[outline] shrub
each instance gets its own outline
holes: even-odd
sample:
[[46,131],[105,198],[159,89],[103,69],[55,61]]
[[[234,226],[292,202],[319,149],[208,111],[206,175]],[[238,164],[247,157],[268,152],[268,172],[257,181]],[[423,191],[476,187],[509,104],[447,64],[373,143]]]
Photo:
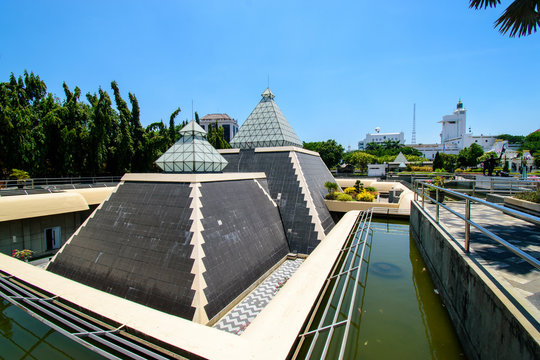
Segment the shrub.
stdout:
[[432,172],[433,170],[434,169],[430,166],[410,166],[411,170],[410,171],[427,172]]
[[334,191],[338,189],[338,184],[330,181],[327,181],[324,185],[325,188],[327,188],[329,194],[333,193]]
[[338,192],[334,192],[332,193],[328,193],[325,197],[325,199],[330,200],[336,200],[338,194],[341,194]]
[[373,192],[377,193],[377,191],[375,187],[369,186],[370,187],[366,187],[365,190],[368,192],[374,193]]
[[442,168],[438,168],[433,171],[437,172],[444,172],[446,171]]
[[353,199],[350,195],[342,193],[338,193],[337,196],[336,200],[341,201],[352,201]]
[[357,195],[358,191],[353,187],[348,187],[344,189],[344,193],[353,196],[351,197],[355,197]]
[[515,198],[532,202],[536,203],[540,203],[540,191],[529,191],[527,192],[519,193],[513,196],[515,197]]
[[30,177],[27,171],[16,169],[12,169],[12,171],[9,177],[11,178],[9,179],[24,180],[30,178]]
[[363,184],[360,180],[356,180],[354,187],[355,188],[357,193],[359,193],[364,189]]
[[454,170],[456,171],[454,172],[459,173],[464,172],[464,170],[460,168],[458,168]]
[[373,202],[375,199],[374,195],[366,191],[363,192],[357,195],[356,200],[359,201],[369,202]]

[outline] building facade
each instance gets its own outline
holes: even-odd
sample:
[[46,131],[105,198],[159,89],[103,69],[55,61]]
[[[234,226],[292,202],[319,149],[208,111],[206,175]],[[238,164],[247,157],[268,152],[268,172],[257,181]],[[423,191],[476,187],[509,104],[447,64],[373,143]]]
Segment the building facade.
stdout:
[[379,133],[378,130],[380,128],[376,128],[376,133],[372,134],[367,133],[364,140],[358,142],[358,150],[366,150],[367,144],[372,143],[381,144],[388,140],[397,141],[401,144],[405,144],[405,138],[403,132],[395,133]]
[[452,114],[443,116],[441,123],[442,127],[440,135],[441,142],[438,144],[421,144],[409,145],[420,151],[426,159],[434,159],[436,153],[457,154],[466,147],[470,147],[474,143],[481,146],[484,152],[490,151],[494,146],[496,141],[496,137],[483,135],[473,135],[469,130],[467,133],[466,120],[466,111],[460,99],[455,109]]
[[224,128],[224,136],[225,140],[229,143],[234,137],[237,133],[239,128],[237,121],[226,114],[208,114],[200,119],[200,125],[204,130],[208,132],[210,125],[215,125],[217,121],[218,126]]

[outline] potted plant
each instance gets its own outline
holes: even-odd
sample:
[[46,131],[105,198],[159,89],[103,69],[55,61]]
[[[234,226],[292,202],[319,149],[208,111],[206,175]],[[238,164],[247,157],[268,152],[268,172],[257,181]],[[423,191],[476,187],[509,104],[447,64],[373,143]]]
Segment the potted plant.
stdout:
[[33,252],[32,250],[26,249],[21,250],[15,249],[12,252],[12,257],[28,262],[28,259],[32,256]]
[[[444,192],[442,191],[437,191],[437,189],[432,187],[429,187],[429,194],[430,198],[435,199],[436,201],[440,203],[444,202]],[[433,178],[433,185],[444,188],[445,183],[445,178],[442,176],[437,176]]]

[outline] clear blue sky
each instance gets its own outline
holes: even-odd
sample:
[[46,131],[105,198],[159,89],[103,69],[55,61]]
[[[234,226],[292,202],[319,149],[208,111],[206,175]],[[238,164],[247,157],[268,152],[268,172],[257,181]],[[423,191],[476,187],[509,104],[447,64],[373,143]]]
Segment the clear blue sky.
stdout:
[[48,90],[63,99],[62,81],[72,88],[79,86],[83,93],[97,91],[100,86],[111,94],[110,81],[116,80],[126,101],[128,92],[134,93],[139,100],[143,125],[169,118],[170,113],[179,106],[183,109],[178,120],[191,119],[191,103],[201,116],[208,113],[225,112],[242,123],[257,104],[269,78],[275,99],[302,141],[317,141],[333,138],[343,145],[355,148],[358,141],[377,126],[384,132],[404,131],[407,142],[411,140],[413,106],[416,102],[417,143],[433,143],[439,140],[441,116],[452,113],[460,97],[468,110],[467,123],[475,134],[527,134],[540,128],[540,33],[524,38],[509,38],[498,33],[492,24],[505,8],[476,11],[469,9],[467,0],[363,1],[195,1],[16,1],[0,0],[0,81],[7,81],[11,72],[18,76],[26,69],[39,75],[48,84]]

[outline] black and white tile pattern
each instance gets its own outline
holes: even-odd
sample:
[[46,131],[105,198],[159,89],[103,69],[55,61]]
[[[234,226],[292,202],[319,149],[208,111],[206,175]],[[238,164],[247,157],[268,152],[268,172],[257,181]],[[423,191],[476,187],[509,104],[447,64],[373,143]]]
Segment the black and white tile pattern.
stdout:
[[302,263],[304,259],[297,259],[295,260],[287,260],[241,302],[217,323],[214,327],[221,330],[238,335],[240,335],[277,293],[280,289],[298,268]]

